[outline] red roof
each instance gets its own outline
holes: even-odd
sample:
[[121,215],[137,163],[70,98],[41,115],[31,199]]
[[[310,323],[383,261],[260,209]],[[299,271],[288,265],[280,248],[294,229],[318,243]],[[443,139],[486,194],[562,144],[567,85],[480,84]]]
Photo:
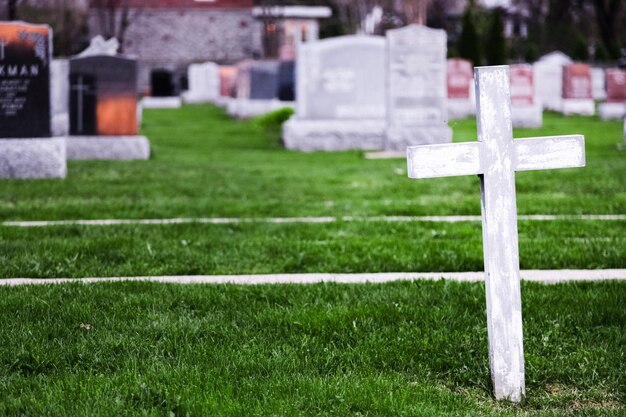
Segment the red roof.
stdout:
[[254,0],[89,0],[91,8],[123,7],[127,5],[132,8],[174,8],[178,9],[199,8],[231,9],[252,8],[254,4]]

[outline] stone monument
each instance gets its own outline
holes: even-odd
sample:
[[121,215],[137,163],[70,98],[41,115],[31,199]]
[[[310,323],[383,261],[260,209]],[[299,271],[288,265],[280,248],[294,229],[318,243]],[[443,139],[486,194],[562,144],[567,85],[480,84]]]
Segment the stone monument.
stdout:
[[595,104],[593,98],[591,72],[589,64],[577,63],[563,66],[563,91],[561,112],[565,114],[595,115]]
[[607,99],[606,87],[605,72],[604,68],[596,67],[591,68],[593,91],[593,96],[594,100],[601,101]]
[[447,125],[446,52],[447,35],[444,30],[413,24],[402,28],[387,31],[388,62],[387,75],[387,125],[384,149],[390,151],[405,150],[407,146],[414,145],[452,142],[452,131]]
[[51,121],[50,68],[51,64],[52,34],[50,27],[45,25],[37,25],[20,22],[0,22],[0,178],[62,178],[66,176],[66,145],[64,137],[51,137]]
[[626,115],[626,71],[618,68],[610,68],[606,70],[606,94],[607,102],[599,105],[599,115],[603,120],[610,119],[623,119]]
[[385,38],[373,36],[350,35],[302,44],[298,47],[298,58],[296,66],[296,114],[283,124],[283,138],[286,148],[308,151],[322,150],[331,151],[352,149],[375,150],[383,149],[385,130]]
[[542,116],[543,110],[541,105],[537,101],[535,97],[533,74],[533,69],[531,65],[527,64],[516,64],[510,66],[509,69],[511,104],[511,115],[513,127],[534,128],[538,128],[542,126]]
[[556,51],[549,54],[542,56],[538,61],[533,64],[535,88],[537,93],[536,96],[540,102],[544,109],[557,111],[561,111],[562,101],[562,92],[563,66],[574,62],[569,57],[561,52]]
[[137,64],[135,60],[119,56],[102,55],[96,56],[77,57],[70,60],[70,135],[67,140],[67,159],[148,159],[150,151],[149,141],[143,136],[138,136],[137,105]]
[[161,68],[153,70],[150,75],[151,95],[143,98],[141,104],[142,108],[157,108],[155,109],[180,108],[182,105],[182,98],[176,94],[176,87],[174,83],[174,75],[170,70]]
[[236,100],[230,100],[227,104],[227,112],[232,116],[238,118],[247,118],[257,116],[284,107],[293,107],[292,101],[280,101],[281,73],[283,66],[281,61],[273,60],[267,60],[259,61],[247,60],[241,62],[237,67],[237,95]]
[[189,89],[181,95],[185,103],[197,104],[202,103],[208,103],[216,101],[219,96],[220,91],[219,65],[209,62],[199,64],[191,64],[188,68],[188,83]]
[[447,73],[446,77],[447,83],[447,103],[448,115],[450,119],[457,119],[475,115],[475,99],[473,89],[473,66],[471,62],[467,60],[457,58],[447,59]]

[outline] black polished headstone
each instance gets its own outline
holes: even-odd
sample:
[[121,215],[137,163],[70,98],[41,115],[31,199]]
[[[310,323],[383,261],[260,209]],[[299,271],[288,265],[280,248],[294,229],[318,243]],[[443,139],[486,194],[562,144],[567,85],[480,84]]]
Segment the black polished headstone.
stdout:
[[276,61],[255,61],[252,65],[250,71],[250,99],[278,99],[279,81],[279,76],[280,62]]
[[44,25],[33,25],[20,22],[0,22],[0,138],[14,138],[47,137],[51,136],[50,79],[51,29]]
[[279,74],[279,82],[278,99],[282,101],[295,101],[295,61],[284,61],[280,63]]
[[151,72],[151,95],[155,97],[170,97],[175,95],[175,87],[173,81],[173,76],[172,72],[167,70],[162,69],[158,69]]
[[97,56],[79,57],[70,60],[70,135],[135,135],[137,131],[136,106],[137,86],[137,64],[135,60],[118,56],[96,55]]

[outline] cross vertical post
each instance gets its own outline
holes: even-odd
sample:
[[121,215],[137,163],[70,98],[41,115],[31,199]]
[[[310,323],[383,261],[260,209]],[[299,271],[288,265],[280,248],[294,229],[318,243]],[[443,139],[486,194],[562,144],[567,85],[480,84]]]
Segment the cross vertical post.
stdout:
[[73,90],[77,92],[77,113],[78,111],[77,120],[77,131],[82,134],[83,130],[84,105],[83,100],[83,94],[88,90],[87,86],[83,84],[83,76],[78,76],[78,81],[76,85],[71,87]]
[[0,38],[0,60],[4,60],[5,58],[5,44],[6,46],[4,39]]
[[483,165],[483,172],[480,177],[483,242],[490,366],[495,398],[506,398],[519,402],[525,393],[522,320],[515,183],[515,152],[512,131],[508,68],[504,66],[475,68],[475,79],[477,103],[477,120],[478,140],[483,146],[482,158],[490,162]]

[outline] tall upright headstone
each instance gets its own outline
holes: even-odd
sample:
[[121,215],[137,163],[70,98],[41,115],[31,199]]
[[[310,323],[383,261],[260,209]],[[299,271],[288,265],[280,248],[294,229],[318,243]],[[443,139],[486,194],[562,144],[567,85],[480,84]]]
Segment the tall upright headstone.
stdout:
[[188,103],[206,103],[214,101],[218,98],[220,89],[219,66],[212,62],[207,62],[200,64],[189,64],[187,77],[188,81],[188,90],[183,93],[183,100]]
[[535,97],[533,70],[532,66],[528,64],[516,64],[509,67],[510,88],[511,100],[511,118],[513,127],[537,128],[542,126],[542,107],[537,101]]
[[448,115],[450,119],[455,119],[467,117],[475,114],[475,99],[473,89],[473,66],[470,61],[458,58],[447,59],[447,100]]
[[610,68],[606,70],[606,96],[607,102],[599,105],[599,114],[602,119],[623,119],[626,115],[626,71],[618,68]]
[[533,64],[535,87],[537,92],[537,97],[541,102],[542,108],[557,111],[561,111],[562,103],[562,92],[563,66],[573,62],[568,56],[559,51],[556,51],[549,54],[542,56],[538,61]]
[[425,144],[450,142],[452,138],[452,131],[447,125],[447,113],[446,52],[447,36],[444,30],[413,24],[402,28],[387,31],[387,55],[388,59],[387,80],[387,122],[386,137],[384,150],[405,150],[407,146]]
[[145,137],[138,136],[137,107],[137,61],[126,57],[106,55],[88,55],[83,57],[79,56],[70,60],[70,137],[68,137],[68,159],[147,159],[149,155],[149,143]]
[[562,106],[561,111],[565,114],[572,114],[591,115],[595,114],[595,104],[593,100],[591,70],[589,64],[577,63],[563,66],[563,85]]
[[64,177],[66,173],[65,143],[63,138],[51,138],[51,117],[50,74],[52,38],[51,28],[44,25],[35,25],[22,22],[0,22],[0,178],[35,178]]
[[283,140],[287,148],[309,151],[318,150],[337,150],[356,149],[379,150],[383,147],[385,127],[385,41],[383,37],[351,35],[302,44],[298,48],[298,58],[296,68],[296,114],[283,125]]

